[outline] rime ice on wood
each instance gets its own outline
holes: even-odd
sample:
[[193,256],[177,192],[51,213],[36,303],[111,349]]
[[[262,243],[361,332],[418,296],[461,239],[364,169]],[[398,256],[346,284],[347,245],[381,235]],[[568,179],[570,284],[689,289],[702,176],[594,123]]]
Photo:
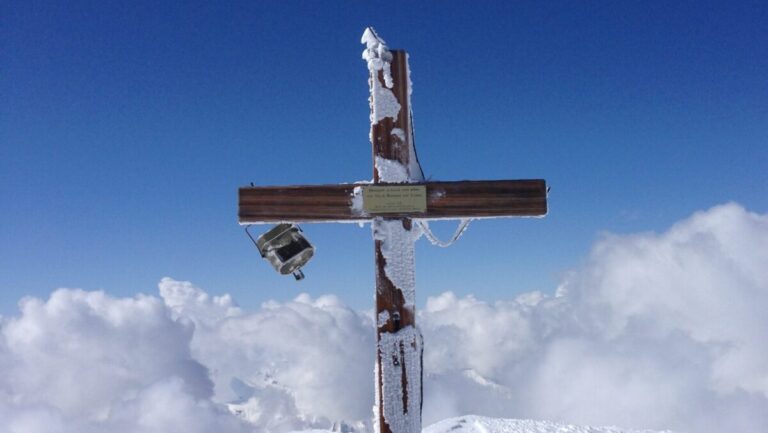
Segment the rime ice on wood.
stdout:
[[364,210],[362,186],[355,186],[352,193],[351,198],[351,210],[354,215],[361,215],[361,216],[365,214]]
[[376,157],[374,162],[380,182],[389,183],[403,183],[412,181],[411,180],[407,169],[403,164],[398,161],[377,156]]
[[408,326],[394,333],[382,333],[380,337],[379,346],[382,374],[382,396],[384,420],[392,432],[412,432],[417,433],[421,431],[421,381],[413,379],[421,377],[421,361],[422,339],[420,331],[413,326]]
[[380,327],[386,325],[386,323],[390,320],[390,316],[389,311],[385,310],[380,312],[379,312],[377,316],[377,327]]
[[[374,412],[379,419],[375,423],[380,433],[418,433],[421,429],[421,374],[420,370],[421,336],[415,325],[415,308],[414,243],[421,230],[414,230],[410,218],[387,219],[377,216],[372,223],[377,270],[376,301],[377,323],[377,397]],[[410,91],[407,70],[407,55],[401,51],[392,53],[373,29],[367,28],[361,41],[366,46],[363,55],[369,70],[371,141],[374,151],[374,183],[383,184],[416,182],[424,179],[413,149],[410,119]]]
[[384,270],[387,277],[402,294],[406,308],[413,310],[415,303],[415,268],[414,243],[421,234],[421,230],[406,230],[403,226],[403,221],[399,219],[391,220],[385,220],[377,217],[373,225],[373,236],[375,240],[381,241],[381,252],[385,261]]
[[381,39],[372,27],[367,27],[361,39],[361,43],[367,46],[362,55],[363,59],[367,61],[368,67],[370,71],[376,71],[383,70],[386,88],[393,88],[393,82],[391,72],[391,65],[392,55],[387,46],[385,41]]
[[[372,28],[367,28],[361,40],[365,48],[362,56],[369,70],[370,138],[373,150],[373,180],[352,185],[313,185],[278,187],[246,187],[240,189],[238,213],[241,224],[294,221],[311,222],[372,222],[376,265],[376,288],[377,360],[375,365],[376,399],[374,427],[377,433],[421,433],[421,335],[415,323],[415,274],[414,243],[423,233],[435,245],[446,246],[463,234],[469,218],[483,218],[509,216],[538,216],[546,214],[546,185],[543,180],[434,182],[426,182],[415,152],[412,121],[410,72],[407,53],[401,50],[391,51]],[[383,200],[381,195],[365,194],[361,183],[371,183],[382,189],[416,189],[426,195],[418,206],[404,205],[399,196],[379,208],[373,200]],[[431,234],[427,219],[463,219],[450,242],[441,242]],[[395,184],[418,183],[424,184],[413,188]]]
[[[396,118],[401,108],[400,104],[390,89],[393,87],[393,81],[391,73],[391,65],[392,55],[385,43],[375,32],[372,28],[367,28],[364,33],[360,43],[366,44],[366,48],[363,52],[362,57],[367,62],[368,68],[371,73],[370,87],[371,123],[374,124],[387,117]],[[378,71],[382,71],[384,81],[383,86],[378,77]]]
[[[407,53],[397,52],[402,71],[397,71],[401,82],[395,83],[392,70],[392,63],[395,57],[383,41],[372,28],[367,28],[360,40],[366,47],[362,54],[369,70],[369,95],[371,129],[370,140],[375,149],[379,148],[374,132],[378,127],[382,135],[381,139],[390,149],[382,154],[377,154],[374,161],[379,181],[391,183],[414,182],[423,180],[423,174],[417,160],[413,144],[411,121],[409,70],[407,64]],[[392,123],[382,124],[384,119],[391,119]],[[399,91],[399,95],[394,94]]]

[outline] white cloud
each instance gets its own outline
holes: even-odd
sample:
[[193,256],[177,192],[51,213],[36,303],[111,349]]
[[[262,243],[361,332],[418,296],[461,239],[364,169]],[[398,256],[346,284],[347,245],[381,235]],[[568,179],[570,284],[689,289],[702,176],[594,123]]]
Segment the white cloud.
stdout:
[[[471,298],[459,299],[447,293],[430,301],[420,319],[425,334],[426,370],[441,374],[433,379],[445,400],[452,396],[456,413],[469,413],[486,404],[463,396],[461,386],[445,390],[445,377],[461,368],[470,369],[507,392],[487,398],[490,415],[528,417],[592,424],[608,424],[702,432],[761,432],[768,423],[768,317],[763,312],[768,302],[768,216],[749,213],[733,203],[695,214],[664,233],[623,236],[607,235],[596,244],[586,264],[568,275],[555,297],[528,296],[514,302],[484,303]],[[464,347],[450,355],[452,339]]]
[[[425,336],[425,423],[469,413],[499,417],[529,418],[597,425],[615,424],[633,428],[673,429],[683,432],[762,432],[768,423],[768,327],[768,231],[768,215],[751,214],[733,203],[695,214],[662,234],[606,235],[596,245],[584,265],[567,275],[555,297],[533,292],[512,300],[488,302],[446,293],[429,299],[417,318]],[[298,429],[326,428],[338,420],[363,429],[370,420],[373,397],[373,324],[368,314],[351,310],[333,295],[312,299],[305,294],[288,303],[267,303],[254,312],[240,310],[228,296],[213,297],[191,284],[164,278],[160,283],[160,297],[142,296],[118,300],[99,292],[59,289],[47,300],[23,299],[20,314],[0,322],[0,432],[216,432],[265,431],[280,433]]]
[[[209,367],[218,401],[251,400],[245,409],[262,427],[274,426],[259,406],[275,403],[259,396],[270,395],[272,399],[285,400],[282,396],[289,396],[295,404],[295,409],[285,402],[269,411],[282,413],[280,425],[288,429],[330,425],[330,421],[368,421],[373,403],[373,367],[375,346],[372,321],[369,317],[344,306],[336,296],[324,296],[314,300],[304,294],[285,304],[267,303],[255,312],[245,313],[233,307],[231,301],[218,298],[211,299],[201,290],[186,282],[164,279],[160,284],[160,294],[172,308],[175,316],[195,323],[196,330],[191,347],[196,358]],[[238,379],[233,387],[232,378]]]
[[[116,299],[99,292],[60,289],[54,292],[47,302],[32,298],[21,301],[21,316],[3,321],[0,348],[0,364],[3,368],[0,389],[0,431],[29,433],[59,431],[65,432],[104,431],[108,425],[112,431],[127,432],[138,426],[143,431],[198,431],[200,425],[218,425],[218,413],[204,410],[212,393],[212,384],[204,366],[192,358],[189,346],[194,327],[173,320],[161,299],[140,295],[134,298]],[[165,420],[178,419],[178,430],[164,430]],[[131,407],[136,408],[130,416],[125,413]]]
[[198,399],[185,391],[186,384],[176,376],[156,383],[144,389],[134,398],[117,407],[105,424],[109,429],[99,429],[95,431],[107,431],[159,433],[176,432],[184,433],[239,432],[252,431],[246,428],[241,421],[233,416],[223,408],[206,399]]

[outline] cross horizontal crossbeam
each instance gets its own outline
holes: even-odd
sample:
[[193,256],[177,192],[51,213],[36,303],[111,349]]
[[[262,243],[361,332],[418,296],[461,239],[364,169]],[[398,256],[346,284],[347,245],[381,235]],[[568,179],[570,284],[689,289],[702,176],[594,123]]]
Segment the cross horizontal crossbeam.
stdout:
[[544,179],[524,180],[462,181],[417,183],[407,185],[424,185],[426,189],[426,212],[366,213],[356,201],[362,199],[358,184],[285,186],[245,187],[239,188],[239,223],[244,224],[273,223],[284,221],[299,222],[366,221],[378,216],[397,218],[443,219],[508,217],[515,216],[544,216],[547,212],[547,188]]

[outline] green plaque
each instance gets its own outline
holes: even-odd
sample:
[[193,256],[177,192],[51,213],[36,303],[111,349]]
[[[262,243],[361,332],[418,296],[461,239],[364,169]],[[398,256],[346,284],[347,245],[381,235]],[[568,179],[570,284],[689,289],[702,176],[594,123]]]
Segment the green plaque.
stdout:
[[365,213],[372,214],[426,212],[426,185],[411,185],[403,184],[401,185],[389,185],[385,186],[377,185],[366,185],[362,187],[363,201],[363,209]]

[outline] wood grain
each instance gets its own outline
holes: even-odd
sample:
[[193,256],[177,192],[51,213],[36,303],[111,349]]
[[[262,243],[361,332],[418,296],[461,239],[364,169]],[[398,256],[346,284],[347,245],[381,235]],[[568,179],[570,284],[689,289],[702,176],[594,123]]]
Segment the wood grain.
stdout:
[[547,214],[547,188],[544,179],[524,180],[459,181],[422,183],[427,188],[427,211],[423,213],[395,213],[363,215],[352,211],[352,198],[355,184],[245,187],[239,189],[239,223],[261,223],[287,221],[302,222],[358,221],[380,216],[391,218],[455,218],[486,217],[541,216]]

